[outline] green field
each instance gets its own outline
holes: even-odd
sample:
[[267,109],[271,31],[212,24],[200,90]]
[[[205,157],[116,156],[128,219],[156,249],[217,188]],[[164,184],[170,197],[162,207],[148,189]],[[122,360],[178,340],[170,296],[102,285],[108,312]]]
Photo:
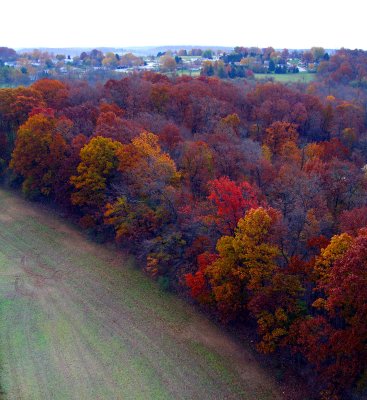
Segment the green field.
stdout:
[[193,71],[188,69],[177,69],[176,73],[178,76],[187,75],[194,77],[196,77],[200,76],[200,71],[196,70]]
[[298,82],[309,83],[315,80],[316,78],[316,74],[314,73],[301,72],[297,74],[255,74],[255,78],[258,80],[263,79],[267,79],[271,78],[275,80],[274,81],[282,83],[286,83],[290,82],[293,83]]
[[5,392],[5,399],[38,400],[175,399],[281,399],[277,386],[268,372],[261,368],[250,351],[245,349],[192,308],[174,296],[161,291],[157,286],[134,267],[132,260],[114,250],[90,242],[78,231],[49,211],[27,202],[8,192],[0,190],[0,340],[1,384]]

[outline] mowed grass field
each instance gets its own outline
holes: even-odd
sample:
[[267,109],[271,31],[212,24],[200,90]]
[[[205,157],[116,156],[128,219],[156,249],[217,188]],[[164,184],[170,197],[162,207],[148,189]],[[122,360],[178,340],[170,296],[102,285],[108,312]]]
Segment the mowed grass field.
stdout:
[[180,76],[186,75],[194,77],[196,77],[200,76],[200,70],[194,70],[194,71],[187,69],[178,69],[176,72],[177,75]]
[[188,305],[173,295],[164,292],[134,267],[133,262],[114,250],[90,242],[77,230],[50,212],[24,200],[9,192],[0,189],[0,378],[6,399],[36,400],[151,399],[282,399],[273,377],[256,362],[253,355]]
[[273,78],[275,82],[283,83],[287,83],[289,82],[294,83],[296,82],[309,83],[315,80],[316,78],[316,73],[301,72],[297,74],[255,74],[255,77],[257,80],[262,79],[266,79]]

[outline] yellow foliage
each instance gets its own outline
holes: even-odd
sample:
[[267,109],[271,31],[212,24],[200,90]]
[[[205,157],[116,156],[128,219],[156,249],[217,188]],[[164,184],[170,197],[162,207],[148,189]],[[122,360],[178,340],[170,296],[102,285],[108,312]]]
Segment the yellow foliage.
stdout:
[[[277,267],[275,261],[276,258],[279,254],[279,249],[274,245],[268,242],[270,229],[274,222],[273,218],[269,215],[268,211],[260,207],[256,209],[252,209],[246,213],[245,217],[239,220],[236,231],[234,236],[225,236],[219,239],[217,243],[218,259],[208,266],[205,273],[209,280],[217,304],[226,305],[226,311],[234,312],[239,310],[246,300],[246,294],[249,290],[257,292],[265,289]],[[265,318],[263,323],[266,323]]]
[[162,181],[166,184],[177,184],[181,176],[176,167],[175,163],[167,153],[163,152],[159,144],[159,139],[157,135],[149,132],[142,132],[139,136],[133,139],[131,144],[121,146],[118,152],[119,162],[119,167],[120,171],[130,176],[131,184],[135,185],[140,190],[154,190],[154,187],[161,185]]
[[312,160],[317,158],[321,158],[321,157],[323,154],[323,147],[316,143],[309,143],[305,148],[305,153],[307,160]]
[[301,162],[302,154],[301,156],[301,151],[298,147],[296,143],[292,141],[287,141],[281,146],[279,154],[283,161],[289,163],[300,164]]
[[314,271],[319,282],[323,283],[328,281],[330,270],[337,259],[343,256],[349,248],[353,240],[351,236],[346,233],[341,234],[333,236],[329,244],[326,248],[321,250],[321,254],[317,257],[315,262]]
[[322,309],[325,308],[326,304],[326,300],[321,298],[319,298],[313,302],[312,306],[318,309]]
[[343,141],[348,147],[352,147],[352,145],[356,142],[357,138],[357,135],[354,129],[352,128],[345,128],[342,132]]
[[118,160],[116,155],[118,150],[122,147],[121,143],[105,137],[98,136],[94,138],[81,149],[80,154],[81,161],[77,168],[78,175],[70,177],[70,183],[74,186],[75,190],[71,198],[74,205],[85,205],[103,207],[104,203],[104,191],[106,188],[108,179],[113,170],[117,168]]
[[278,320],[276,321],[284,322],[288,321],[288,317],[283,308],[280,307],[276,309],[275,314],[275,318]]
[[265,209],[260,207],[256,209],[252,209],[247,212],[245,217],[239,220],[233,243],[233,247],[238,255],[238,257],[241,262],[241,267],[248,271],[249,278],[247,287],[252,290],[260,289],[266,280],[270,279],[276,267],[275,259],[280,253],[278,247],[267,242],[269,231],[273,223],[272,219]]
[[147,263],[145,268],[145,272],[150,276],[153,278],[156,278],[158,274],[158,266],[159,260],[156,258],[149,256],[147,258]]
[[283,337],[287,335],[287,330],[282,327],[278,326],[279,321],[284,322],[288,319],[285,314],[284,310],[278,309],[277,310],[274,317],[270,312],[266,311],[262,311],[259,316],[257,320],[259,333],[262,334],[262,339],[257,346],[259,351],[266,354],[274,352],[279,342]]
[[262,154],[265,159],[269,161],[273,160],[272,159],[272,154],[271,150],[269,146],[265,144],[264,143],[261,147],[262,151]]
[[104,220],[105,224],[114,225],[116,232],[116,240],[121,238],[128,233],[129,229],[129,224],[126,217],[131,211],[127,201],[125,197],[119,197],[114,204],[107,203],[106,210],[104,214],[105,219]]

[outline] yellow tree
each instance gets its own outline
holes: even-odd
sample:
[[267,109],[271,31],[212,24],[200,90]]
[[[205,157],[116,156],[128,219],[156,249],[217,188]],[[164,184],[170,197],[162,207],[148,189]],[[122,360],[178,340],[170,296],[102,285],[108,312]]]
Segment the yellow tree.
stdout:
[[151,132],[142,132],[138,137],[134,138],[130,144],[120,146],[118,153],[119,163],[118,169],[124,176],[128,184],[132,187],[141,195],[148,195],[160,190],[168,184],[175,184],[178,180],[180,175],[177,171],[175,163],[167,153],[163,152],[159,144],[159,137]]
[[224,320],[235,318],[240,312],[246,309],[250,294],[261,291],[270,284],[273,273],[277,269],[276,258],[279,254],[279,248],[270,242],[270,232],[275,220],[275,213],[260,207],[248,211],[243,219],[239,220],[234,236],[224,236],[217,242],[218,259],[211,264],[205,271],[212,289],[215,300]]
[[265,131],[264,144],[269,147],[273,155],[281,155],[284,145],[289,142],[296,143],[298,138],[297,125],[290,123],[282,121],[276,121],[269,126]]
[[274,245],[269,242],[270,232],[272,226],[276,219],[276,215],[261,207],[249,211],[244,218],[239,220],[238,225],[233,244],[235,251],[239,254],[240,260],[244,267],[244,273],[248,282],[247,287],[251,290],[256,291],[267,285],[274,271],[277,267],[275,261],[276,257],[280,254],[279,249]]
[[80,150],[80,157],[81,161],[77,168],[78,174],[71,177],[70,181],[74,188],[71,198],[73,204],[87,208],[88,214],[102,211],[106,201],[106,190],[114,173],[117,169],[118,163],[117,151],[122,147],[121,143],[108,138],[98,136],[92,139]]
[[244,314],[249,313],[256,319],[261,340],[257,348],[264,353],[272,352],[280,345],[284,343],[292,323],[300,314],[299,297],[303,290],[298,276],[286,269],[281,268],[277,263],[277,259],[280,254],[279,248],[273,241],[278,214],[275,210],[260,207],[246,212],[245,217],[239,220],[234,236],[225,236],[220,239],[217,244],[218,257],[209,265],[205,269],[204,273],[211,288],[213,299],[224,321],[234,319]]
[[[352,237],[346,233],[341,233],[343,234],[333,236],[329,244],[326,248],[322,249],[320,255],[316,258],[314,268],[314,277],[316,281],[316,290],[323,291],[324,287],[329,284],[329,282],[333,266],[337,260],[344,256],[350,247],[353,241]],[[325,304],[325,300],[323,297],[319,297],[312,305],[317,308],[322,308]]]
[[168,154],[162,151],[158,143],[158,137],[151,132],[143,132],[128,145],[122,145],[118,152],[119,164],[119,181],[115,187],[118,197],[113,203],[107,205],[105,215],[105,223],[114,226],[117,240],[128,240],[130,246],[136,245],[141,247],[143,240],[146,245],[147,272],[154,276],[158,275],[158,269],[162,270],[172,267],[171,259],[175,257],[184,243],[181,239],[181,233],[174,233],[168,228],[169,233],[163,229],[172,226],[173,219],[177,218],[176,189],[180,176],[175,164]]
[[170,201],[170,193],[181,178],[174,162],[167,153],[163,152],[158,143],[159,137],[149,132],[142,132],[138,137],[134,138],[130,144],[120,146],[117,152],[118,160],[118,170],[120,174],[120,178],[116,187],[117,192],[123,194],[119,196],[113,204],[108,204],[105,216],[105,222],[114,226],[117,238],[126,237],[140,239],[150,233],[165,221],[168,223],[170,211],[173,205]]

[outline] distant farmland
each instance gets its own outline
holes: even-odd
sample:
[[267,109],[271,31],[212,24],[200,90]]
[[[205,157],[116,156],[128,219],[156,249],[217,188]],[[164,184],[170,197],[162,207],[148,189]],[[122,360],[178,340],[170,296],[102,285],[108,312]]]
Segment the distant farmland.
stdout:
[[316,79],[316,74],[314,73],[302,72],[301,73],[295,74],[255,74],[255,78],[258,80],[263,79],[267,79],[271,78],[275,80],[274,81],[282,83],[294,82],[298,82],[309,83]]
[[7,399],[45,400],[86,399],[246,399],[261,400],[281,398],[272,377],[259,366],[250,352],[246,351],[207,320],[174,296],[161,291],[155,284],[134,268],[133,262],[115,251],[89,242],[77,231],[47,211],[42,211],[7,192],[0,190],[0,328],[1,380]]

